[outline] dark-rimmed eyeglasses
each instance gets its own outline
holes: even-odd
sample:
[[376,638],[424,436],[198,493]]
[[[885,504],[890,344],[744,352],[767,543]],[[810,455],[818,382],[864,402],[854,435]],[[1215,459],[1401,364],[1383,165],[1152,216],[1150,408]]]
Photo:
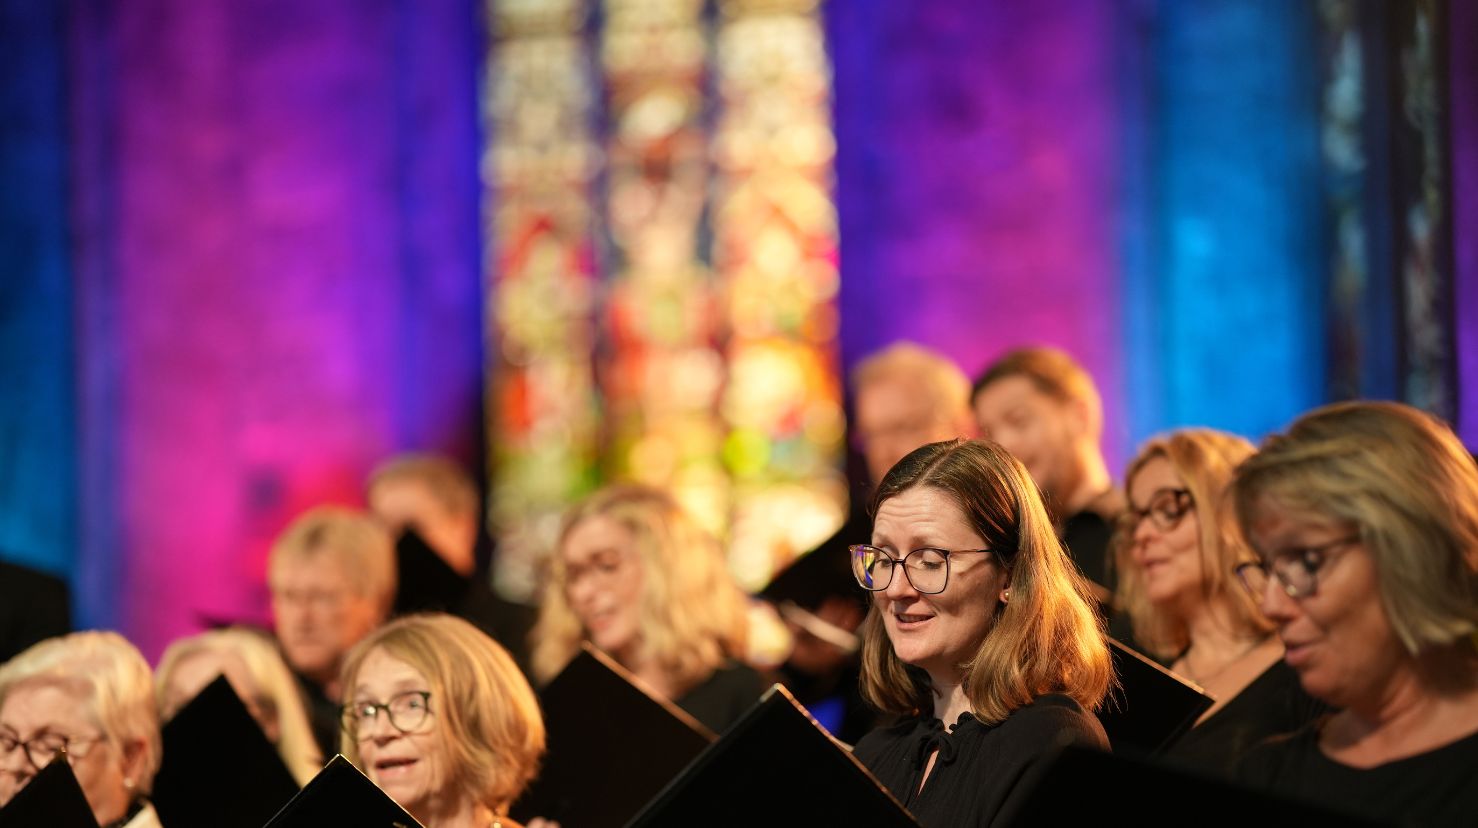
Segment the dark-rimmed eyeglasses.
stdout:
[[894,558],[884,550],[870,545],[854,545],[849,547],[853,574],[860,586],[869,591],[885,591],[892,582],[895,570],[901,566],[910,585],[921,594],[938,594],[947,587],[950,570],[950,559],[953,555],[987,553],[991,551],[987,549],[965,550],[948,550],[931,547],[924,547],[910,551],[901,558]]
[[342,727],[349,735],[359,737],[372,729],[381,712],[385,713],[392,727],[402,733],[416,732],[423,727],[429,716],[429,700],[431,693],[427,691],[408,691],[394,695],[386,702],[359,701],[341,708]]
[[1148,505],[1144,509],[1128,508],[1121,518],[1124,532],[1130,537],[1147,517],[1159,532],[1168,532],[1173,530],[1195,506],[1194,498],[1188,489],[1180,488],[1161,488],[1154,492]]
[[1333,550],[1357,543],[1362,539],[1356,534],[1335,539],[1321,544],[1283,550],[1271,556],[1269,560],[1260,560],[1245,562],[1237,565],[1234,570],[1241,583],[1255,599],[1260,600],[1265,593],[1270,574],[1275,577],[1283,590],[1289,597],[1300,598],[1314,595],[1317,588],[1317,574]]
[[11,733],[0,733],[0,756],[7,757],[18,748],[22,750],[27,759],[36,770],[41,770],[59,755],[69,760],[84,758],[90,750],[87,746],[107,739],[106,735],[83,736],[79,737],[49,732],[44,732],[27,739],[21,739]]

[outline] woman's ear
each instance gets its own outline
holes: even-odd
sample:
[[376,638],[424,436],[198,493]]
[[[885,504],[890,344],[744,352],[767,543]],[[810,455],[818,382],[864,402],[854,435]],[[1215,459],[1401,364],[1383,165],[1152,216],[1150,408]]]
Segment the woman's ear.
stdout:
[[147,743],[142,739],[132,739],[121,742],[121,750],[122,774],[125,787],[132,792],[136,791],[146,769],[147,759]]

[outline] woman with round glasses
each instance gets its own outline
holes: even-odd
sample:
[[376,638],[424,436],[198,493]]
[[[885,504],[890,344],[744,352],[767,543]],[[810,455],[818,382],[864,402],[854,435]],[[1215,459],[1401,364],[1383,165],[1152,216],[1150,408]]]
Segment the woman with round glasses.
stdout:
[[552,680],[579,651],[581,641],[588,640],[648,685],[717,733],[724,730],[757,702],[765,686],[758,673],[742,662],[747,638],[747,599],[730,576],[718,541],[697,524],[668,493],[648,486],[625,484],[605,488],[572,509],[566,517],[545,587],[539,622],[533,632],[533,669],[538,681]]
[[163,753],[149,665],[134,646],[114,632],[85,631],[49,639],[34,645],[0,667],[0,807],[5,804],[56,756],[68,760],[96,819],[103,828],[157,828],[159,821],[147,799]]
[[534,693],[508,653],[488,636],[463,619],[441,614],[405,616],[375,631],[349,651],[342,674],[344,693],[342,753],[426,828],[462,828],[515,825],[504,814],[533,778],[545,746],[545,731]]
[[1238,767],[1246,781],[1384,822],[1417,825],[1472,825],[1478,822],[1478,610],[1478,468],[1448,427],[1423,412],[1398,403],[1360,402],[1329,405],[1298,418],[1284,435],[1273,436],[1239,471],[1234,487],[1237,517],[1259,557],[1238,570],[1287,647],[1284,657],[1308,692],[1341,710],[1287,738],[1252,751]]
[[925,826],[1007,822],[1031,785],[1024,783],[1067,743],[1107,748],[1107,739],[1092,712],[1106,692],[1111,676],[1110,657],[1088,586],[1057,540],[1039,492],[1022,465],[995,443],[957,440],[926,445],[909,454],[889,471],[872,498],[872,543],[852,547],[852,565],[859,584],[872,593],[872,606],[863,628],[862,690],[866,699],[882,710],[905,718],[900,724],[872,732],[858,743],[855,754]]
[[1130,463],[1125,478],[1129,505],[1113,541],[1120,575],[1117,602],[1128,611],[1137,643],[1181,675],[1190,678],[1215,698],[1215,703],[1165,755],[1172,761],[1220,773],[1230,773],[1237,757],[1264,738],[1296,729],[1324,711],[1321,705],[1299,689],[1297,677],[1281,660],[1283,648],[1253,599],[1238,583],[1232,569],[1252,556],[1236,527],[1234,514],[1224,499],[1237,465],[1256,451],[1241,437],[1211,430],[1187,429],[1149,440]]

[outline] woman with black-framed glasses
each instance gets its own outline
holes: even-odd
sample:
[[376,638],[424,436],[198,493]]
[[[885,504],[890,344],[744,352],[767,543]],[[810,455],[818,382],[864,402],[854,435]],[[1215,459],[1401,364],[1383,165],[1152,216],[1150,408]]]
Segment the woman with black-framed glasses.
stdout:
[[1147,440],[1127,467],[1125,479],[1129,504],[1113,540],[1119,575],[1117,602],[1131,617],[1136,644],[1216,698],[1212,708],[1164,754],[1169,762],[1227,775],[1240,755],[1266,737],[1294,730],[1323,713],[1326,708],[1299,688],[1297,676],[1281,660],[1283,649],[1270,622],[1238,584],[1232,569],[1253,555],[1235,527],[1234,515],[1224,499],[1237,465],[1256,452],[1251,443],[1238,436],[1208,429],[1185,429]]
[[1293,735],[1251,751],[1238,768],[1241,780],[1382,822],[1416,825],[1474,825],[1478,816],[1478,647],[1478,468],[1451,430],[1431,415],[1398,403],[1360,402],[1325,406],[1301,417],[1240,468],[1234,487],[1237,516],[1258,557],[1238,571],[1287,646],[1285,658],[1309,693],[1341,709]]
[[957,440],[926,445],[909,454],[888,472],[872,499],[872,542],[851,547],[853,574],[873,600],[863,631],[862,688],[865,699],[883,711],[905,717],[901,724],[871,732],[858,743],[855,754],[924,825],[978,825],[1009,821],[1028,786],[1018,784],[1068,743],[1106,749],[1104,732],[1092,712],[1105,695],[1111,675],[1109,655],[1088,586],[1057,539],[1038,490],[1022,465],[995,443]]
[[545,730],[534,692],[510,656],[497,642],[463,619],[439,613],[404,616],[371,633],[348,653],[340,680],[344,689],[342,753],[426,828],[451,828],[516,825],[504,815],[534,776],[545,746]]

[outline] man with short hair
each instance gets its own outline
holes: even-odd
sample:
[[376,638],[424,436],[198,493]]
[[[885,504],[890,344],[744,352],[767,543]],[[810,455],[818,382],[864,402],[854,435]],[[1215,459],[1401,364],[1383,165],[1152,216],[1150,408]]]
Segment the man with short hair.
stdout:
[[471,476],[456,462],[435,454],[412,453],[395,456],[378,466],[369,476],[365,495],[371,511],[395,537],[400,586],[395,602],[395,612],[446,611],[470,621],[503,645],[527,674],[529,645],[528,636],[537,617],[534,608],[498,597],[491,587],[485,565],[479,566],[479,544],[482,539],[481,496]]
[[396,589],[394,547],[387,532],[371,517],[344,507],[322,506],[310,510],[293,521],[276,540],[269,555],[268,575],[275,632],[285,657],[307,694],[316,738],[326,756],[338,752],[339,710],[343,695],[338,683],[341,663],[350,648],[387,619]]
[[973,385],[970,403],[982,436],[998,442],[1024,464],[1045,496],[1066,546],[1083,573],[1100,588],[1099,601],[1109,602],[1115,583],[1108,549],[1114,522],[1125,507],[1124,495],[1114,487],[1100,445],[1103,421],[1101,398],[1089,373],[1066,352],[1045,346],[1014,349],[990,364]]

